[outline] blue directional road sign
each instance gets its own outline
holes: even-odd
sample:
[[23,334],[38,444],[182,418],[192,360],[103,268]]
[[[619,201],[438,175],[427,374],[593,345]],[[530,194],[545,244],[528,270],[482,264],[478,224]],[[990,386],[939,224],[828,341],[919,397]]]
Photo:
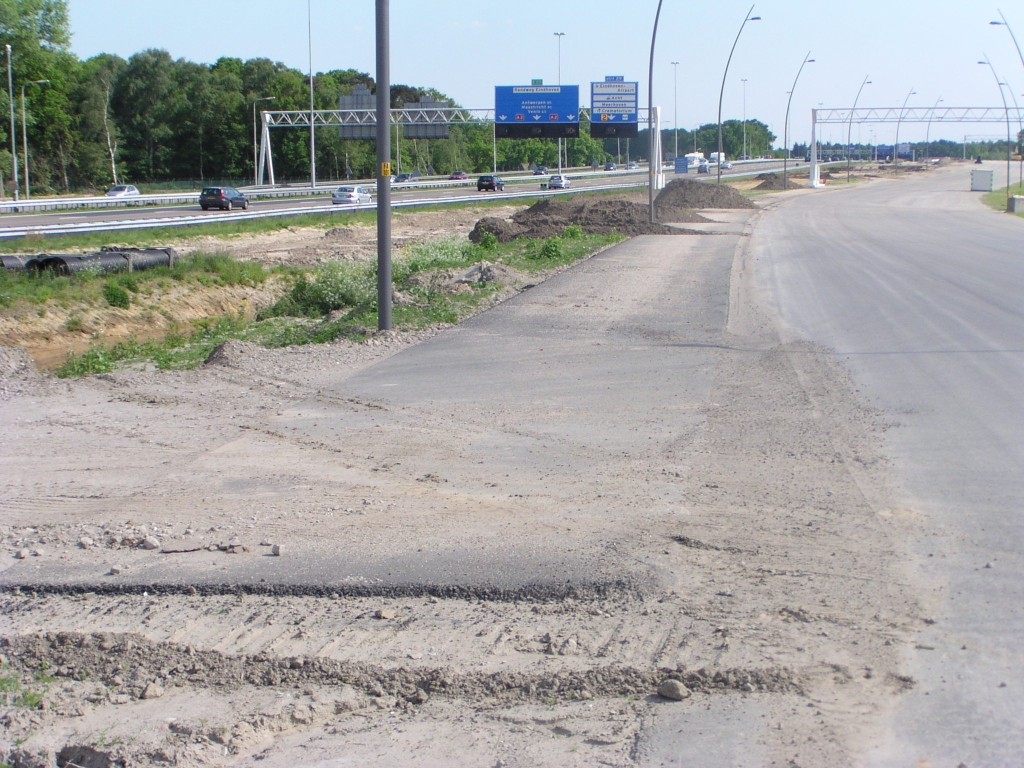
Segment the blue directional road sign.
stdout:
[[597,138],[625,138],[638,136],[638,82],[625,82],[623,77],[607,77],[605,82],[591,82],[591,136]]
[[575,85],[526,85],[520,86],[495,86],[495,119],[497,136],[516,138],[545,137],[579,137],[579,87]]

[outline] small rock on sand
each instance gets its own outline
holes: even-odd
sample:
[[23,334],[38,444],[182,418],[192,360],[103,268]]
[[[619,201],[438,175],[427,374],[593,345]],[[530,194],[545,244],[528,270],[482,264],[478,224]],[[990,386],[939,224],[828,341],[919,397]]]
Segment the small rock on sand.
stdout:
[[375,614],[375,618],[389,620],[395,618],[395,614],[394,610],[387,608],[377,609]]
[[679,701],[687,698],[692,694],[679,680],[668,679],[661,684],[658,689],[659,696],[668,699]]
[[281,556],[282,552],[280,544],[274,544],[271,548],[271,554],[274,556]]
[[28,549],[21,549],[16,552],[15,557],[18,559],[25,559],[29,557],[30,553]]
[[160,540],[153,536],[147,536],[143,541],[142,547],[148,550],[155,550],[161,548]]
[[146,699],[153,699],[161,697],[164,693],[164,689],[156,683],[149,683],[143,691],[141,698]]

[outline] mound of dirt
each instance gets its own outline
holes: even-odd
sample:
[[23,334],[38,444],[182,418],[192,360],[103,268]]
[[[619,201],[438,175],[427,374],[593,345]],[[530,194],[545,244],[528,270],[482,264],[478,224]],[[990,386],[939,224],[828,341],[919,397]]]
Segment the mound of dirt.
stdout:
[[690,179],[677,179],[668,183],[657,196],[655,203],[657,209],[750,209],[758,207],[731,186],[700,182]]
[[34,362],[24,347],[16,346],[0,346],[0,382],[22,376],[32,376],[36,374],[36,370]]
[[264,348],[251,342],[230,339],[214,347],[204,363],[207,365],[220,365],[234,368],[240,360],[250,357]]
[[649,213],[646,205],[619,199],[559,198],[546,198],[539,201],[528,209],[514,214],[511,220],[525,229],[524,236],[540,238],[560,236],[567,226],[576,224],[589,234],[609,234],[616,232],[628,236],[651,234],[692,234],[688,231],[649,222]]
[[474,243],[479,243],[484,233],[490,233],[494,235],[499,243],[511,242],[524,233],[525,228],[513,222],[498,217],[484,217],[478,221],[469,235],[469,240]]
[[[757,178],[762,182],[753,189],[761,191],[773,191],[786,189],[783,178],[775,173],[762,173]],[[804,188],[805,185],[794,182],[791,175],[788,180],[788,189]]]

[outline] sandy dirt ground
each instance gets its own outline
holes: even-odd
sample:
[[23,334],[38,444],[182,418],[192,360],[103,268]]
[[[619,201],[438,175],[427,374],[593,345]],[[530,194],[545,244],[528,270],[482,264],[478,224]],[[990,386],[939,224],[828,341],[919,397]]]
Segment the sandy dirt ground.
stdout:
[[[543,475],[490,475],[477,467],[465,447],[467,434],[515,442],[532,421],[514,409],[401,409],[401,420],[377,417],[384,403],[343,400],[330,387],[446,330],[272,351],[232,342],[196,372],[128,371],[69,382],[38,374],[13,352],[0,359],[0,757],[15,766],[117,765],[627,766],[680,764],[664,759],[664,734],[682,717],[697,721],[739,702],[759,712],[749,753],[723,765],[838,766],[855,764],[875,725],[911,681],[902,672],[901,655],[927,618],[903,570],[900,537],[914,525],[914,513],[888,504],[889,469],[878,451],[886,424],[858,397],[845,374],[819,349],[780,343],[770,313],[750,287],[746,245],[763,211],[728,227],[742,233],[649,239],[673,242],[673,279],[699,294],[711,269],[729,265],[727,325],[713,354],[711,396],[672,406],[687,428],[668,450],[602,454],[604,477],[589,480],[555,464]],[[424,537],[424,548],[508,536],[510,541],[564,530],[569,506],[593,510],[592,517],[573,517],[572,541],[607,552],[609,567],[654,575],[646,580],[568,594],[375,590],[373,583],[325,591],[194,588],[189,577],[172,586],[145,588],[147,573],[164,561],[194,572],[197,585],[279,551],[331,554],[333,541],[380,552]],[[648,527],[615,510],[649,507]],[[659,685],[674,678],[682,702],[658,695]],[[44,574],[63,573],[84,586],[68,591]],[[605,313],[626,312],[613,294],[597,303]],[[329,439],[316,424],[345,423],[347,429]]]

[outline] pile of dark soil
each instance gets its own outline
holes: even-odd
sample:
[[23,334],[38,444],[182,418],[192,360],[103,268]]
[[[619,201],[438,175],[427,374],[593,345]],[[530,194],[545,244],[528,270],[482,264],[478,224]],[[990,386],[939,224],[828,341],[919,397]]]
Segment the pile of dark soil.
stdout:
[[[757,186],[753,188],[758,191],[777,191],[785,189],[783,177],[775,173],[762,173],[756,177],[762,182]],[[791,175],[788,180],[788,189],[804,188],[805,185],[795,182]]]
[[731,186],[700,182],[692,179],[678,179],[670,182],[658,195],[655,202],[657,209],[673,210],[680,209],[748,209],[757,208],[755,204]]
[[616,232],[629,237],[647,234],[665,234],[670,235],[693,234],[686,230],[650,223],[648,207],[642,204],[618,199],[568,198],[546,198],[539,201],[528,209],[517,213],[512,218],[514,223],[524,228],[523,234],[528,237],[545,238],[561,235],[567,226],[576,224],[589,234],[609,234]]
[[525,233],[526,228],[518,224],[496,217],[484,217],[478,221],[469,235],[469,240],[474,243],[479,243],[484,233],[490,233],[494,235],[499,243],[506,243],[514,240]]

